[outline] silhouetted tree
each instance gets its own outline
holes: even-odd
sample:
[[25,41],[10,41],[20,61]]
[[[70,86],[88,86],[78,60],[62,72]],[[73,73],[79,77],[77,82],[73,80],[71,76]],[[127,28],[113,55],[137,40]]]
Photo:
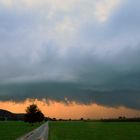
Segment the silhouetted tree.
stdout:
[[85,119],[83,118],[79,119],[82,121]]
[[53,121],[57,121],[57,119],[55,118],[52,119]]
[[32,123],[38,122],[42,122],[44,119],[44,115],[39,109],[36,104],[34,104],[30,105],[28,108],[27,106],[25,117],[25,122],[28,122],[34,124]]

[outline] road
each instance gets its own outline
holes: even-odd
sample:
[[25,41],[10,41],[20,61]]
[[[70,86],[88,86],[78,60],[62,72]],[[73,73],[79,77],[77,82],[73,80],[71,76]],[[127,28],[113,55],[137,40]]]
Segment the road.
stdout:
[[48,126],[48,122],[44,124],[39,127],[31,132],[30,132],[22,137],[17,139],[18,140],[48,140],[48,128],[49,130]]

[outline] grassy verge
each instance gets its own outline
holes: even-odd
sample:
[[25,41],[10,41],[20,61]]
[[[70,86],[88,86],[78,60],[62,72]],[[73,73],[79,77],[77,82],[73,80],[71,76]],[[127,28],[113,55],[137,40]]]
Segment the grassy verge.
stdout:
[[140,138],[140,122],[50,122],[49,125],[49,140],[139,140]]
[[6,121],[8,122],[4,121],[0,121],[0,140],[14,140],[19,137],[34,129],[40,125],[41,124],[36,124],[33,126],[32,126],[27,123],[22,122],[18,121]]

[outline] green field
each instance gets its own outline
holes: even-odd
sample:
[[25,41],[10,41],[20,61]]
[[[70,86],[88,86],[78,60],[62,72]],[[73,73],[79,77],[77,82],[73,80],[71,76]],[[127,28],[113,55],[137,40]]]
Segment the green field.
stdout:
[[[74,121],[72,122],[49,122],[49,140],[140,140],[140,122],[83,122]],[[0,140],[15,140],[16,138],[21,136],[26,133],[39,126],[39,124],[34,124],[36,125],[32,126],[27,123],[21,122],[7,121],[9,122],[0,122]]]
[[50,122],[49,125],[49,140],[140,140],[140,122]]
[[32,126],[27,123],[15,121],[6,121],[8,122],[4,121],[1,121],[0,124],[0,140],[14,140],[19,137],[23,135],[24,134],[25,134],[35,128],[39,126],[39,124],[34,124],[36,125]]

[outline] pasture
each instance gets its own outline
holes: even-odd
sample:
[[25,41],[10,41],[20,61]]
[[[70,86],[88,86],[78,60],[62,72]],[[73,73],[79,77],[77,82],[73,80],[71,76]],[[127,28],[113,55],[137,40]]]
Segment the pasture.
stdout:
[[40,126],[40,124],[36,124],[33,126],[30,125],[30,124],[19,121],[0,121],[0,140],[14,140],[19,137],[23,135],[24,134],[25,134],[39,126]]
[[49,125],[49,140],[140,140],[140,122],[83,122],[73,122],[75,121],[69,122],[65,122],[61,121],[63,122],[50,122]]

